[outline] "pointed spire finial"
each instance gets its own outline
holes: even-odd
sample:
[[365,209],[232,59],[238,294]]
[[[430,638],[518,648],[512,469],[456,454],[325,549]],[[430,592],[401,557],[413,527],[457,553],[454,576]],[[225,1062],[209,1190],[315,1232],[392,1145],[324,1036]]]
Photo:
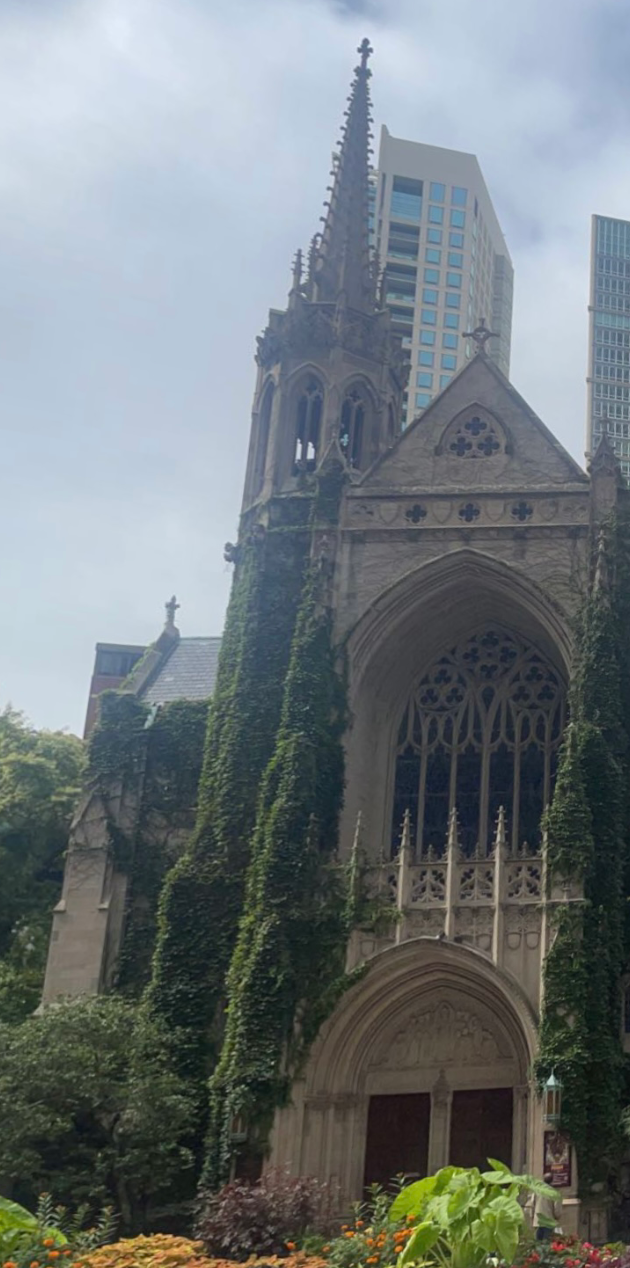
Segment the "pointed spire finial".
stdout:
[[504,805],[499,806],[497,818],[494,845],[497,855],[500,851],[505,851],[507,843],[506,816]]
[[609,575],[606,536],[603,528],[601,528],[599,534],[598,540],[596,561],[593,584],[593,593],[599,596],[600,598],[607,595],[609,590]]
[[592,475],[602,471],[616,478],[618,483],[623,484],[623,478],[618,458],[613,444],[611,440],[610,425],[611,420],[606,412],[601,419],[602,431],[599,439],[592,454],[589,466],[589,473]]
[[357,50],[361,56],[361,60],[360,67],[357,68],[357,71],[365,72],[367,68],[367,63],[369,58],[374,51],[368,38],[364,37],[360,45]]
[[411,829],[410,810],[408,807],[404,813],[401,838],[401,842],[400,859],[402,860],[403,856],[411,854]]
[[447,852],[456,851],[459,846],[459,828],[457,816],[457,811],[454,805],[449,814],[447,845]]
[[347,307],[373,313],[375,307],[373,278],[370,263],[369,222],[370,198],[370,162],[369,158],[370,122],[369,80],[371,73],[367,65],[372,48],[366,37],[359,46],[360,62],[355,69],[340,145],[333,166],[333,178],[319,247],[315,277],[314,297],[318,302],[336,303],[342,291]]

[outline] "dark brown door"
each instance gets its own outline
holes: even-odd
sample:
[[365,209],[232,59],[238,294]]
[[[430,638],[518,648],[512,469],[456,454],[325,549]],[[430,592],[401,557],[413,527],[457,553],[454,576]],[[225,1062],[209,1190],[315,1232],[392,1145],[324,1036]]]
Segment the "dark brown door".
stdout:
[[413,1178],[424,1177],[427,1173],[428,1148],[430,1113],[430,1093],[419,1094],[379,1095],[370,1097],[369,1107],[364,1181],[365,1185],[376,1183],[388,1188],[393,1177],[402,1173]]
[[512,1089],[482,1089],[454,1092],[452,1102],[449,1162],[454,1165],[487,1169],[487,1158],[492,1157],[511,1167],[512,1159],[512,1126],[513,1104]]

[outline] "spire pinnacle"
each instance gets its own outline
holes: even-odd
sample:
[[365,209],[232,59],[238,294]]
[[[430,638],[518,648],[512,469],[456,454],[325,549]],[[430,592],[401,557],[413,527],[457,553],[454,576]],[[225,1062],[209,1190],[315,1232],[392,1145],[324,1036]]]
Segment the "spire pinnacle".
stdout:
[[360,62],[355,71],[338,152],[333,165],[332,180],[324,217],[315,275],[315,298],[321,302],[336,303],[342,291],[348,307],[365,311],[374,311],[374,285],[370,262],[369,237],[369,170],[370,110],[368,59],[373,51],[366,37],[359,46]]

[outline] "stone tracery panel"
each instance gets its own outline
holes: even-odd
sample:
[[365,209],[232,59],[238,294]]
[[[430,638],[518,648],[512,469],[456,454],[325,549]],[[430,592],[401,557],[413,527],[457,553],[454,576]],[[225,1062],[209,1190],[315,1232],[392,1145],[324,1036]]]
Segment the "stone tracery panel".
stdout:
[[[410,809],[413,842],[418,856],[444,853],[450,811],[457,808],[461,846],[466,855],[488,853],[499,807],[506,809],[511,849],[533,854],[538,850],[540,817],[552,791],[558,749],[564,724],[564,688],[558,674],[537,649],[510,632],[495,625],[473,634],[438,658],[413,689],[403,714],[396,742],[392,832],[392,854],[397,852],[403,815]],[[510,878],[513,885],[531,890],[540,881],[526,870]],[[472,872],[468,884],[477,888],[484,880]]]
[[501,425],[489,413],[478,406],[473,406],[459,415],[446,427],[439,449],[450,459],[458,459],[470,462],[481,462],[500,458],[507,453],[507,438]]

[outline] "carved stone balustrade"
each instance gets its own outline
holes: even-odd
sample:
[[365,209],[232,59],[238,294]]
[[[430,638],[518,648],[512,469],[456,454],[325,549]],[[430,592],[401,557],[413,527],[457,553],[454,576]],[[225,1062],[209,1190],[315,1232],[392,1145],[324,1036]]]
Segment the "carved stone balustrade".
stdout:
[[[380,914],[377,933],[356,931],[349,953],[349,968],[391,946],[419,937],[447,938],[474,947],[488,956],[498,967],[510,971],[524,985],[535,1006],[539,1002],[542,955],[548,950],[551,925],[548,912],[560,903],[579,901],[581,896],[577,886],[553,887],[545,900],[544,857],[541,852],[508,852],[505,814],[500,810],[491,853],[466,855],[459,846],[456,812],[452,812],[446,848],[442,857],[413,858],[409,820],[405,814],[399,857],[367,868],[365,882],[369,897],[384,909]],[[391,927],[386,920],[389,908],[392,916]]]

